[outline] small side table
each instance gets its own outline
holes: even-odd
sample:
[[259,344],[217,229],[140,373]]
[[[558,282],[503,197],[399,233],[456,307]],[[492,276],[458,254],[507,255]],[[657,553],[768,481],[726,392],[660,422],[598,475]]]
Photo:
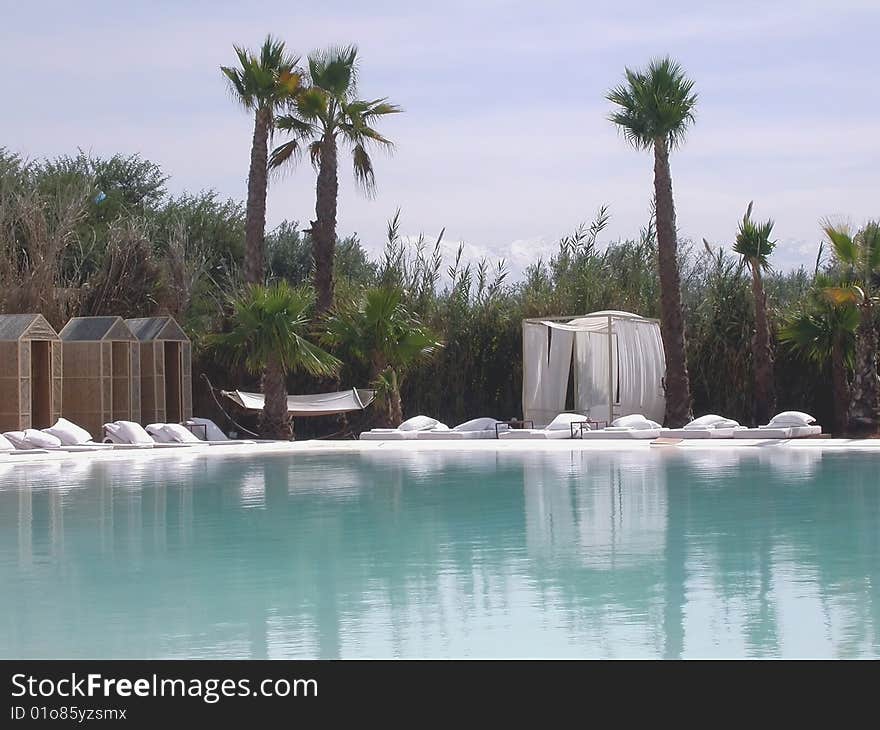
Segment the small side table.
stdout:
[[530,418],[525,420],[512,420],[504,422],[495,423],[495,430],[496,438],[499,438],[499,426],[504,428],[501,430],[519,429],[530,428],[530,429],[534,428],[534,422]]
[[599,420],[585,419],[585,420],[573,422],[570,425],[572,439],[577,438],[583,438],[583,434],[584,430],[596,430],[607,426],[607,421]]
[[[200,424],[194,423],[192,424],[185,424],[185,427],[202,440],[207,441],[207,424]],[[201,429],[202,436],[200,436],[196,429]]]

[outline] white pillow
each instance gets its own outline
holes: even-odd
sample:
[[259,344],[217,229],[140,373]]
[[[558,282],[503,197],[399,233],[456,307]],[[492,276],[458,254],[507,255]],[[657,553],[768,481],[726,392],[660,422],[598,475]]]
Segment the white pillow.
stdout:
[[170,435],[166,434],[164,430],[165,423],[152,423],[154,424],[149,424],[144,427],[146,431],[151,437],[153,441],[160,443],[167,443],[171,442]]
[[708,414],[692,420],[682,428],[686,429],[691,428],[696,429],[700,429],[708,427],[713,427],[717,422],[727,420],[722,416],[714,414]]
[[[187,420],[187,425],[191,425],[204,426],[207,440],[210,441],[224,441],[229,440],[228,436],[221,430],[217,424],[210,419],[197,417],[194,417]],[[202,432],[201,427],[195,430],[196,435]]]
[[459,432],[472,432],[477,431],[494,430],[495,424],[500,422],[493,418],[484,417],[469,420],[454,427],[452,430]]
[[562,430],[568,430],[570,431],[572,423],[579,422],[587,420],[586,417],[580,414],[572,413],[561,413],[554,418],[545,428],[545,430],[553,431]]
[[695,419],[683,427],[684,430],[699,430],[712,429],[731,428],[741,425],[737,421],[713,414],[708,415]]
[[13,444],[6,438],[2,435],[0,435],[0,451],[11,450],[15,448]]
[[155,443],[154,439],[145,431],[143,427],[136,423],[127,421],[116,421],[105,425],[108,438],[114,443],[127,444],[151,444]]
[[437,419],[431,418],[423,415],[419,415],[410,418],[402,422],[398,428],[401,431],[413,431],[436,430],[436,427],[439,423]]
[[36,429],[27,429],[23,431],[11,431],[4,434],[5,438],[17,449],[23,450],[32,449],[57,449],[62,445],[60,440],[56,437]]
[[60,440],[63,445],[73,446],[85,444],[92,442],[92,438],[90,433],[76,424],[64,418],[59,418],[53,426],[43,429],[43,432],[50,434]]
[[169,442],[180,443],[201,443],[201,441],[197,436],[184,426],[176,423],[163,424],[161,429]]
[[4,438],[16,449],[26,449],[33,448],[28,444],[24,431],[8,431],[3,434]]
[[614,420],[611,425],[613,427],[622,427],[637,430],[656,429],[661,428],[661,424],[657,423],[646,418],[641,414],[631,414]]
[[773,417],[767,425],[772,427],[775,426],[808,426],[816,420],[813,416],[803,412],[793,411],[786,411],[780,413]]

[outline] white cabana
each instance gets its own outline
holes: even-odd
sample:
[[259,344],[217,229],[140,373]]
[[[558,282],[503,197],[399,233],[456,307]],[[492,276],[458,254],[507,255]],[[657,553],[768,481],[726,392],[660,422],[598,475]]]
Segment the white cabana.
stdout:
[[570,382],[574,387],[573,398],[574,410],[593,419],[610,422],[619,416],[640,413],[649,419],[662,422],[665,411],[663,380],[665,373],[665,357],[658,321],[625,312],[608,310],[573,318],[527,319],[523,321],[523,418],[534,421],[535,426],[548,424],[557,414],[566,410]]

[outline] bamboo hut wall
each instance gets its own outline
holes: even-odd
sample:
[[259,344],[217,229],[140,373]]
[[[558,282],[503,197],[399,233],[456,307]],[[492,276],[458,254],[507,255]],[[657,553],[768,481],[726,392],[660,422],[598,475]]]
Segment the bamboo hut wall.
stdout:
[[[140,421],[140,383],[133,371],[132,360],[136,355],[137,342],[120,319],[118,323],[103,331],[92,329],[96,323],[78,322],[79,329],[75,328],[63,341],[65,354],[64,375],[70,395],[64,406],[65,416],[89,431],[93,439],[100,440],[103,434],[103,424],[117,420]],[[104,339],[74,339],[84,331],[88,335]]]
[[[33,404],[32,387],[36,386],[44,389],[39,400],[46,405],[46,414],[52,423],[60,416],[62,408],[63,386],[61,379],[63,356],[58,335],[42,317],[37,316],[24,327],[17,339],[0,340],[0,431],[21,430],[34,427],[41,427],[45,424],[34,422],[32,411]],[[32,342],[47,342],[46,365],[47,371],[34,383],[32,379]],[[25,315],[10,315],[15,318]]]

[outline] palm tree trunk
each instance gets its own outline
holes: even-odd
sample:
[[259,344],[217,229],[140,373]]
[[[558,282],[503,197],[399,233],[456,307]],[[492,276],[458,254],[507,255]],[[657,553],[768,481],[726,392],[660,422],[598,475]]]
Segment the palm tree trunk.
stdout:
[[839,337],[835,337],[832,343],[831,359],[834,420],[834,434],[839,435],[845,433],[847,429],[850,395],[845,362],[843,345]]
[[336,224],[338,189],[337,164],[337,149],[335,135],[331,132],[327,132],[322,140],[320,156],[320,163],[316,189],[316,220],[312,222],[312,230],[314,269],[314,285],[316,293],[316,312],[320,314],[332,308],[334,293],[334,276],[333,272],[336,236]]
[[849,418],[849,430],[854,433],[863,434],[876,432],[880,413],[880,379],[877,366],[877,336],[874,328],[873,306],[868,298],[860,307],[860,321],[856,337],[856,363],[852,387],[852,397]]
[[265,400],[263,410],[260,416],[260,432],[267,437],[283,440],[291,440],[293,436],[292,422],[288,413],[287,404],[287,393],[285,372],[278,358],[272,358],[265,368],[262,379],[262,387]]
[[[389,393],[381,392],[381,394],[376,400],[372,409],[372,422],[374,426],[379,427],[392,428],[396,427],[401,423],[402,419],[395,422],[393,412],[393,406],[394,398],[393,393]],[[387,364],[382,356],[378,352],[373,352],[370,368],[370,382],[376,385],[387,368]]]
[[249,285],[262,283],[264,271],[264,244],[268,171],[268,145],[269,111],[265,109],[256,109],[248,183],[248,192],[246,213],[245,248],[245,280]]
[[402,406],[402,402],[397,374],[392,368],[390,375],[392,383],[392,390],[390,396],[389,413],[392,424],[396,427],[400,425],[403,421]]
[[654,144],[654,177],[658,251],[658,269],[661,292],[661,334],[665,351],[666,371],[665,377],[666,409],[665,422],[667,426],[676,427],[684,425],[691,419],[691,399],[686,358],[684,325],[681,300],[680,277],[677,258],[677,237],[674,204],[667,143],[664,138],[657,138]]
[[752,288],[755,307],[755,330],[752,341],[752,347],[754,382],[754,414],[758,425],[768,423],[775,408],[774,369],[769,323],[767,315],[767,303],[760,268],[757,262],[749,261],[752,274]]

